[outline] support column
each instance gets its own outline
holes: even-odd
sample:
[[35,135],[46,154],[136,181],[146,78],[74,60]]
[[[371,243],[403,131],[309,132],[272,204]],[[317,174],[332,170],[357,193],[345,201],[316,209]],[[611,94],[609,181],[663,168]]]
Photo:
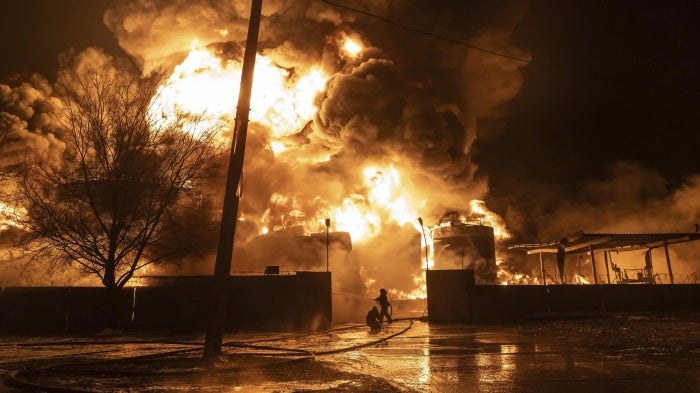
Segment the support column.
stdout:
[[539,258],[541,270],[541,273],[544,285],[546,286],[547,285],[545,273],[543,263],[543,259],[541,251],[539,254]]
[[610,284],[611,284],[611,279],[610,279],[608,255],[609,251],[604,251],[604,258],[606,270],[607,279],[607,283]]
[[[595,261],[594,250],[592,246],[589,246],[589,250],[591,258],[591,262],[593,271],[594,279],[594,283],[597,287],[598,283],[597,270]],[[599,286],[597,291],[600,297],[601,311],[606,312],[606,308],[605,293],[603,286]],[[605,258],[606,260],[606,266],[607,264],[607,254]],[[609,282],[609,275],[608,280]]]
[[652,248],[650,248],[646,251],[645,256],[645,266],[644,268],[646,280],[647,284],[654,284],[655,282],[653,268],[652,252]]
[[674,279],[671,264],[668,248],[668,244],[665,240],[664,244],[664,248],[667,265],[667,267],[670,279],[671,284],[674,284]]
[[590,254],[592,267],[593,271],[594,281],[595,284],[598,284],[597,274],[597,270],[595,262],[594,251],[592,246],[589,246],[589,250]]

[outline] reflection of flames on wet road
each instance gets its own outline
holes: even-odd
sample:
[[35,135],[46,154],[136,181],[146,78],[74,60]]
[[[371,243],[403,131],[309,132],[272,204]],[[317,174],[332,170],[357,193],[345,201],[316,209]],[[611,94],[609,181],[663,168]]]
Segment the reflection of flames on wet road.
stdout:
[[[371,334],[363,324],[346,324],[322,333],[303,335],[296,333],[244,333],[225,336],[224,354],[212,370],[202,362],[200,337],[125,336],[84,338],[56,337],[29,341],[19,336],[7,336],[0,339],[0,375],[6,383],[11,379],[8,370],[20,370],[15,376],[35,384],[47,390],[128,391],[140,390],[179,391],[303,391],[394,392],[459,392],[468,386],[474,391],[527,391],[558,392],[571,387],[571,379],[587,389],[607,391],[610,385],[629,387],[633,391],[642,391],[651,386],[653,391],[667,391],[671,380],[676,391],[697,391],[695,364],[697,335],[698,313],[683,312],[675,315],[626,315],[535,321],[515,326],[430,324],[420,321],[398,321],[380,334]],[[99,367],[104,373],[92,372]],[[308,355],[325,353],[314,358]]]

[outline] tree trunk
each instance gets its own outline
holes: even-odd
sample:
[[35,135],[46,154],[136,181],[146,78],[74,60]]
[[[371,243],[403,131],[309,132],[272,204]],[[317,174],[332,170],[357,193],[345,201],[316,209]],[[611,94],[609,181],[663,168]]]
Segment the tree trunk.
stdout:
[[104,274],[103,279],[103,285],[108,288],[116,288],[115,277],[115,266],[114,262],[109,261],[105,266]]

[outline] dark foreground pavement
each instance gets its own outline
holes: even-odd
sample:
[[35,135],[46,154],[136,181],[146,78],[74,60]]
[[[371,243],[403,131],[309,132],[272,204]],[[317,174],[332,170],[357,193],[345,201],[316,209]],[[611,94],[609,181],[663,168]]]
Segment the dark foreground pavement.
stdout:
[[227,336],[223,356],[212,363],[203,362],[201,337],[146,336],[123,334],[107,337],[78,338],[74,337],[3,337],[0,341],[0,372],[4,377],[3,391],[108,392],[485,392],[536,392],[540,393],[611,392],[700,392],[700,311],[669,314],[627,314],[583,316],[543,320],[508,326],[437,325],[416,319],[397,320],[378,334],[370,334],[362,324],[337,326],[334,330],[317,334],[239,334]]

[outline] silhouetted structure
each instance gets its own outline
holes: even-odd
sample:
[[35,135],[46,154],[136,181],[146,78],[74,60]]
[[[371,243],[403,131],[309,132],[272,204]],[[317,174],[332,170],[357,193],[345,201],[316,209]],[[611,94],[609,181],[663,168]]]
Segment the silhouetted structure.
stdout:
[[[651,251],[658,248],[663,248],[666,262],[666,267],[671,284],[675,283],[671,261],[668,249],[669,245],[700,240],[700,233],[591,233],[579,232],[558,241],[536,244],[520,244],[509,247],[511,249],[525,251],[528,255],[539,254],[541,260],[545,254],[557,254],[557,263],[561,257],[562,264],[566,262],[566,257],[571,255],[586,256],[590,258],[591,269],[594,283],[599,284],[598,263],[596,257],[596,253],[603,255],[605,272],[608,284],[612,283],[610,272],[610,252],[620,253],[631,251],[645,250],[644,265],[642,269],[627,269],[627,273],[633,270],[640,270],[640,275],[635,282],[630,279],[621,280],[622,275],[617,275],[618,271],[613,269],[618,283],[641,282],[651,284],[655,283],[654,276],[654,269],[651,255]],[[541,263],[542,277],[546,277],[543,263]],[[560,273],[564,272],[565,268],[559,268]]]
[[494,235],[494,228],[489,226],[467,224],[460,222],[454,222],[448,225],[439,227],[433,230],[433,240],[435,267],[439,269],[454,268],[468,268],[473,270],[477,279],[481,283],[495,283],[497,272]]
[[[12,333],[94,333],[106,328],[140,332],[198,333],[204,331],[207,318],[207,308],[203,306],[209,297],[212,280],[211,276],[142,277],[151,285],[140,287],[126,287],[118,290],[115,302],[110,300],[111,293],[105,288],[93,287],[16,287],[4,288],[0,294],[0,331]],[[330,328],[332,313],[330,272],[297,272],[297,274],[242,276],[230,276],[227,281],[226,292],[229,306],[225,315],[224,330],[229,331],[315,331]],[[113,304],[109,309],[105,304]]]
[[700,308],[700,284],[652,285],[647,284],[627,285],[475,285],[473,272],[469,269],[462,270],[430,270],[426,272],[428,303],[428,318],[431,323],[490,323],[517,322],[533,318],[573,315],[587,313],[643,311],[662,311]]

